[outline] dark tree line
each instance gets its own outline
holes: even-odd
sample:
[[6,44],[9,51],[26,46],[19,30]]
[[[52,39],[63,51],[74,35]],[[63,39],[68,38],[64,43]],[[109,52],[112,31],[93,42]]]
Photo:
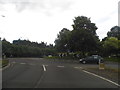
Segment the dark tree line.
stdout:
[[21,39],[17,40],[14,40],[13,43],[8,42],[7,40],[3,39],[2,42],[2,51],[3,55],[6,55],[8,57],[41,57],[49,55],[55,55],[55,50],[53,45],[52,44],[48,45],[47,44],[43,42],[39,43],[35,42],[32,42],[28,40],[19,40]]

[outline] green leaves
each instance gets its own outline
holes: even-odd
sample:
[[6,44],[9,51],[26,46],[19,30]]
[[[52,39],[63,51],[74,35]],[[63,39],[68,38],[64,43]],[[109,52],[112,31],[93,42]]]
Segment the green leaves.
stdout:
[[115,55],[113,54],[117,55],[119,50],[120,50],[120,40],[116,39],[118,38],[113,37],[108,37],[105,41],[104,40],[103,47],[105,51],[103,51],[109,55]]
[[120,41],[120,27],[119,26],[115,26],[111,28],[111,29],[107,34],[108,37],[115,37],[119,39]]
[[79,30],[83,29],[88,31],[90,33],[94,35],[96,35],[96,32],[97,28],[94,23],[91,23],[90,18],[88,18],[84,16],[77,16],[79,17],[75,17],[74,21],[73,19],[74,24],[71,26],[73,26],[73,30]]
[[90,18],[88,18],[84,16],[77,16],[79,17],[75,17],[74,21],[73,19],[74,24],[71,26],[73,26],[73,30],[71,30],[71,31],[65,28],[64,28],[60,31],[56,40],[55,39],[55,44],[58,51],[61,52],[69,52],[67,51],[73,52],[77,52],[79,51],[83,53],[83,54],[89,52],[93,51],[93,52],[97,50],[97,45],[99,41],[98,36],[97,38],[96,32],[97,28],[94,23],[91,23]]
[[4,40],[2,40],[2,50],[5,56],[6,55],[8,57],[42,57],[46,55],[50,55],[48,54],[54,55],[56,53],[53,45],[49,44],[51,45],[47,45],[43,42],[42,41],[39,45],[37,42],[31,42],[27,40],[22,40],[18,39],[20,40],[14,40],[14,43],[9,43],[8,41]]
[[63,28],[59,33],[57,39],[55,41],[56,49],[60,52],[66,52],[68,48],[69,39],[71,32],[72,31],[67,30],[69,29]]

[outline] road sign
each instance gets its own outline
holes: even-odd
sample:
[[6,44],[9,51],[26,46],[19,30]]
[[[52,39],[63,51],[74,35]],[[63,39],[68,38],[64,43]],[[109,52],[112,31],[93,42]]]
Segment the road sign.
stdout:
[[99,63],[99,69],[105,69],[105,64],[103,63]]
[[99,69],[105,69],[105,64],[103,62],[102,63],[100,59],[99,62]]

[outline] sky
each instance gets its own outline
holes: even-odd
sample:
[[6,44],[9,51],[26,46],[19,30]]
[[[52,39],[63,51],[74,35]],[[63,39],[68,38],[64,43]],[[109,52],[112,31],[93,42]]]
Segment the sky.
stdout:
[[96,24],[96,25],[98,28],[96,32],[100,39],[101,39],[107,36],[107,32],[114,26],[118,25],[118,4],[119,0],[0,0],[0,36],[2,39],[4,38],[8,41],[12,43],[13,40],[17,40],[20,39],[24,40],[24,39],[40,43],[42,41],[47,42],[47,44],[54,44],[55,39],[57,38],[57,34],[64,28],[71,30],[73,29],[71,25],[73,24],[73,19],[78,16],[85,16],[89,18],[91,18],[91,22]]

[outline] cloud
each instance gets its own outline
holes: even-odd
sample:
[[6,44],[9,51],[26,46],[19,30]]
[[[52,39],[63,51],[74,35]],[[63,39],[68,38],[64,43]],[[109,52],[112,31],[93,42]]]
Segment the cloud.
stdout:
[[118,7],[118,26],[120,26],[120,2],[119,0]]
[[0,4],[9,4],[7,3],[12,4],[16,6],[16,10],[19,12],[20,12],[26,9],[32,9],[30,10],[34,9],[33,10],[37,8],[40,9],[41,9],[48,13],[51,13],[52,10],[57,9],[61,10],[62,11],[69,9],[69,8],[73,3],[74,0],[0,0]]

